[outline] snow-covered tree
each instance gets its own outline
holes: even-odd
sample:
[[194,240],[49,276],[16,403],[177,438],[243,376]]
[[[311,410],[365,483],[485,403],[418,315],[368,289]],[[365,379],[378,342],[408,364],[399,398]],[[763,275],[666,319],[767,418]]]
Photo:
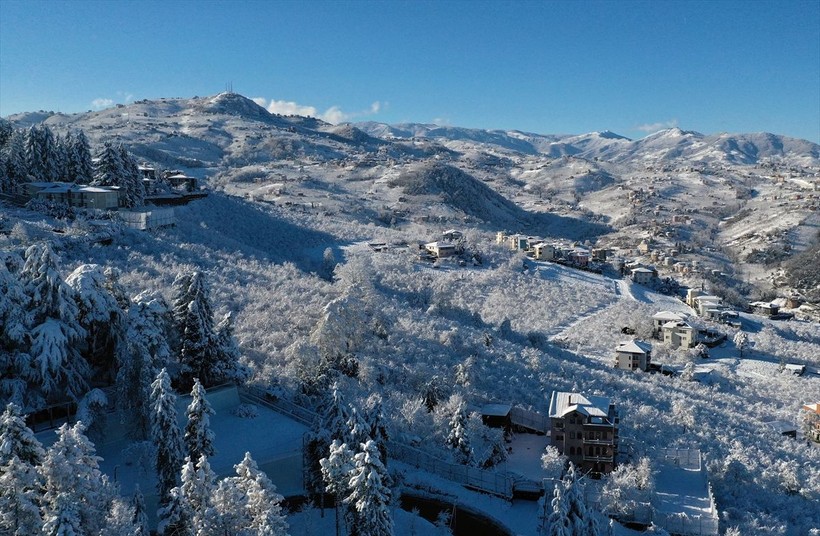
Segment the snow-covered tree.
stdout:
[[602,492],[602,503],[606,512],[619,515],[628,515],[634,513],[637,509],[650,503],[654,489],[654,483],[649,458],[642,457],[636,465],[628,464],[621,464],[611,473],[607,477]]
[[337,439],[330,445],[328,456],[320,460],[321,471],[325,490],[334,496],[335,500],[336,516],[336,524],[337,534],[339,534],[339,509],[343,500],[349,493],[349,487],[350,477],[354,469],[353,460],[353,453],[346,444]]
[[45,453],[41,445],[30,428],[27,427],[19,406],[9,402],[0,418],[0,466],[4,465],[16,457],[23,462],[33,466],[41,464]]
[[355,507],[356,515],[356,529],[360,534],[370,536],[393,536],[393,524],[389,508],[391,497],[391,490],[386,484],[388,477],[386,470],[380,459],[378,447],[374,441],[369,440],[364,444],[360,445],[361,451],[354,456],[354,465],[349,482],[350,495],[344,500]]
[[68,146],[67,161],[68,174],[69,180],[78,184],[88,184],[94,179],[94,169],[89,142],[83,131],[79,130],[75,135],[71,136]]
[[78,512],[79,506],[68,494],[55,497],[56,503],[51,513],[45,518],[42,530],[43,536],[84,536],[93,534],[84,529],[83,521]]
[[88,392],[82,399],[78,405],[78,409],[76,415],[76,419],[82,421],[86,426],[86,430],[87,434],[92,440],[99,441],[104,438],[107,427],[107,415],[109,403],[108,399],[104,391],[95,388]]
[[176,486],[179,469],[182,465],[183,455],[183,448],[181,435],[177,419],[176,396],[171,388],[170,377],[164,367],[151,386],[151,400],[152,418],[151,437],[156,447],[156,467],[158,475],[158,488],[161,504],[167,504],[170,498],[170,490]]
[[109,290],[109,281],[102,266],[94,264],[84,264],[75,269],[66,279],[66,284],[74,290],[74,297],[78,307],[80,324],[86,332],[85,344],[86,348],[85,353],[90,364],[95,370],[95,376],[105,381],[113,380],[117,362],[115,358],[125,348],[125,313],[116,299]]
[[120,412],[121,420],[131,425],[131,434],[137,439],[144,439],[150,436],[151,420],[150,396],[151,385],[161,368],[168,364],[170,350],[167,340],[167,334],[170,321],[170,309],[160,294],[145,292],[136,296],[128,312],[127,351],[121,357],[117,378],[117,407]]
[[43,523],[40,511],[41,493],[42,485],[36,468],[30,463],[21,460],[16,455],[0,464],[0,534],[6,534],[16,536],[27,536],[38,532]]
[[158,518],[157,533],[161,536],[196,536],[192,523],[193,512],[179,487],[175,487],[169,490],[167,504],[161,507],[158,511]]
[[231,312],[227,312],[224,316],[215,329],[215,343],[217,354],[214,366],[214,376],[223,380],[237,383],[241,383],[250,378],[250,372],[248,368],[240,362],[241,355],[239,347],[234,337],[233,320],[233,316]]
[[88,389],[89,365],[77,349],[86,332],[79,324],[79,312],[75,302],[73,290],[63,280],[58,271],[56,258],[48,245],[40,246],[34,245],[27,248],[25,265],[22,274],[29,299],[29,324],[31,328],[31,347],[29,353],[32,359],[24,373],[29,382],[37,386],[47,396],[53,394],[57,396],[63,394],[77,402]]
[[138,485],[136,484],[132,500],[133,516],[132,520],[134,525],[134,531],[133,536],[149,536],[150,532],[149,528],[148,517],[144,497]]
[[733,342],[739,353],[739,357],[743,358],[743,352],[747,345],[748,341],[748,337],[747,333],[742,331],[738,331],[733,338]]
[[467,418],[464,401],[460,401],[452,415],[449,424],[449,433],[446,439],[446,443],[454,452],[454,456],[457,462],[466,465],[474,465],[474,455],[473,450],[470,444],[470,439],[467,430]]
[[9,139],[4,150],[4,157],[6,172],[6,181],[3,192],[12,193],[17,192],[23,183],[29,181],[28,170],[28,166],[26,158],[26,134],[21,130],[15,130]]
[[89,534],[98,534],[105,524],[107,514],[114,496],[114,491],[106,476],[98,469],[101,458],[96,455],[94,446],[84,434],[85,425],[78,421],[74,426],[62,425],[58,431],[58,440],[47,450],[42,464],[39,468],[44,484],[44,491],[42,511],[46,523],[65,514],[64,499],[76,507],[76,514],[80,521],[80,527]]
[[370,426],[359,413],[356,408],[350,407],[350,417],[348,418],[347,425],[348,431],[345,437],[345,442],[355,445],[366,443],[368,440],[372,439],[369,434],[370,432]]
[[181,369],[180,380],[183,385],[192,385],[193,378],[198,378],[206,386],[212,386],[226,380],[217,345],[213,322],[213,314],[209,291],[205,282],[203,273],[198,272],[180,273],[175,280],[174,285],[176,292],[173,306],[174,316],[180,341],[179,356]]
[[282,496],[276,492],[276,487],[264,473],[260,471],[248,452],[242,462],[234,466],[237,476],[223,479],[218,485],[206,516],[209,534],[233,534],[245,536],[287,536],[288,525],[282,512],[281,506]]
[[181,471],[180,478],[180,488],[192,514],[191,520],[192,528],[196,534],[213,534],[208,525],[213,523],[208,519],[208,511],[211,506],[211,500],[216,484],[216,477],[211,468],[206,456],[201,456],[195,466],[193,461],[187,456]]
[[376,442],[379,449],[381,459],[387,468],[388,452],[387,443],[389,440],[389,434],[387,424],[383,412],[382,400],[380,396],[376,395],[371,397],[372,403],[371,407],[367,414],[367,421],[369,425],[369,438]]
[[144,201],[145,191],[142,180],[142,176],[138,168],[138,164],[124,146],[120,145],[117,149],[119,152],[119,157],[122,169],[122,173],[119,184],[124,192],[124,205],[127,207],[138,207],[144,205]]
[[112,142],[104,142],[103,147],[98,156],[94,168],[94,176],[91,185],[98,186],[122,186],[121,182],[124,172],[119,149]]
[[198,379],[195,379],[191,394],[192,400],[187,409],[187,424],[185,429],[184,440],[188,454],[191,459],[199,459],[203,456],[210,457],[215,454],[214,444],[214,435],[210,427],[210,416],[216,414],[207,400],[205,391]]
[[25,151],[28,174],[32,180],[40,182],[52,182],[58,180],[56,145],[53,133],[47,125],[36,126],[36,125],[29,128],[26,139],[26,149]]
[[599,536],[600,532],[595,512],[587,510],[582,483],[577,479],[575,467],[571,462],[563,480],[555,485],[554,497],[551,504],[552,510],[549,514],[547,532],[550,536]]

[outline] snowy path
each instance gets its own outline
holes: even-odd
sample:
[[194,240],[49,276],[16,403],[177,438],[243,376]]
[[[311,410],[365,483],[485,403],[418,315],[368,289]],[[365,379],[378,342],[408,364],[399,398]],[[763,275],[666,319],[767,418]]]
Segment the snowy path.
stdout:
[[584,322],[606,310],[614,304],[624,299],[628,296],[633,300],[635,300],[628,286],[622,287],[623,280],[611,280],[613,284],[612,294],[613,299],[608,302],[604,302],[590,309],[583,314],[553,328],[547,336],[550,341],[561,339],[563,334],[567,332],[580,323]]

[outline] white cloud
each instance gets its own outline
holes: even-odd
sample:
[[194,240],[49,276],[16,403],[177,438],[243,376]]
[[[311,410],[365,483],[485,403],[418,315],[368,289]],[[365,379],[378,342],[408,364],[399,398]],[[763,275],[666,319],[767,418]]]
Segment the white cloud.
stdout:
[[322,114],[318,117],[322,120],[333,124],[336,124],[348,121],[355,115],[353,114],[348,114],[344,112],[337,106],[332,106]]
[[271,100],[266,109],[271,113],[283,115],[299,115],[304,116],[317,117],[317,109],[312,106],[304,106],[292,101],[276,100]]
[[277,100],[271,100],[269,103],[265,98],[259,97],[251,99],[261,106],[266,107],[269,112],[282,115],[298,115],[318,118],[329,123],[336,124],[350,121],[356,118],[369,116],[377,114],[386,108],[387,104],[380,101],[374,101],[367,109],[356,112],[344,112],[339,105],[332,106],[320,113],[316,107],[297,103],[293,101]]
[[645,124],[640,125],[635,127],[635,129],[645,132],[652,133],[664,129],[676,127],[679,125],[677,119],[673,119],[668,121]]
[[92,109],[99,110],[112,106],[115,102],[111,99],[107,98],[95,98],[91,103]]

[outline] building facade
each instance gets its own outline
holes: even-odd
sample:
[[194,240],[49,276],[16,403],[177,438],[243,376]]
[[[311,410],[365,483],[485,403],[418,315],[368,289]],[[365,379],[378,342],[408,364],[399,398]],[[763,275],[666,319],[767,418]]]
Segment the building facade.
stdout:
[[554,391],[551,396],[549,411],[551,430],[551,443],[561,454],[565,455],[583,472],[596,478],[615,469],[619,439],[618,434],[619,416],[614,404],[608,398],[596,396],[586,396],[581,394]]

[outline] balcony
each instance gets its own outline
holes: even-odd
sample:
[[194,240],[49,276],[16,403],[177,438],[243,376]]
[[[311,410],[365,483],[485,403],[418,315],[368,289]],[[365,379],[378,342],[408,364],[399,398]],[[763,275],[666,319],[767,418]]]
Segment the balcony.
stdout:
[[594,445],[611,446],[617,443],[617,440],[609,439],[583,439],[583,444],[588,445]]
[[584,455],[582,459],[584,461],[595,462],[614,463],[614,456],[608,456],[600,455],[596,456]]

